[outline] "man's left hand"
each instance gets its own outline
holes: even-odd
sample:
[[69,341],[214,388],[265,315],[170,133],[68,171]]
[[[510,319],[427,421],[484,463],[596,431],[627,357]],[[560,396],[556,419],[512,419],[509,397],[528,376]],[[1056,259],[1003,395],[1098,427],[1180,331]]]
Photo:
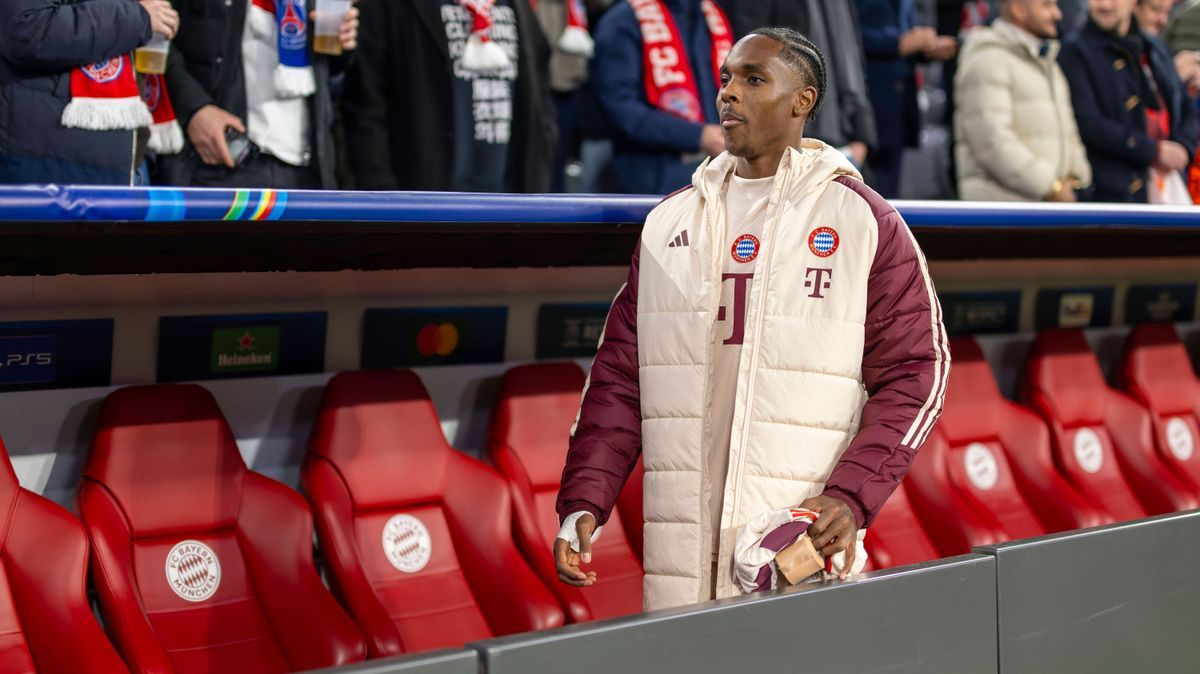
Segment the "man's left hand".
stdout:
[[338,31],[338,36],[343,50],[348,51],[356,49],[359,26],[359,9],[352,7],[344,16]]
[[827,558],[839,552],[845,552],[845,561],[838,577],[844,580],[852,568],[857,548],[857,523],[851,510],[844,502],[832,497],[821,495],[804,500],[798,507],[819,513],[818,519],[808,528],[807,532],[814,546],[822,556]]

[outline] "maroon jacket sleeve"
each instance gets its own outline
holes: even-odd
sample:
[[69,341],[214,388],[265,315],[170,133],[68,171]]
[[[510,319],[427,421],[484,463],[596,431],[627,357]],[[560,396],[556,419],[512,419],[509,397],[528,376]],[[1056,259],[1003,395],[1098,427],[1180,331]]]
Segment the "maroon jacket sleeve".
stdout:
[[845,177],[836,180],[856,192],[870,204],[878,226],[878,246],[869,276],[862,375],[869,398],[863,410],[859,430],[828,479],[824,494],[844,501],[853,512],[860,528],[868,526],[906,473],[916,453],[940,417],[950,366],[950,353],[936,293],[922,256],[906,225],[892,206],[860,182]]
[[581,510],[592,513],[600,526],[607,521],[618,495],[633,469],[641,452],[641,420],[637,344],[637,314],[639,246],[634,253],[627,281],[618,294],[609,312],[600,344],[589,375],[576,425],[571,439],[556,506],[560,521],[570,514]]

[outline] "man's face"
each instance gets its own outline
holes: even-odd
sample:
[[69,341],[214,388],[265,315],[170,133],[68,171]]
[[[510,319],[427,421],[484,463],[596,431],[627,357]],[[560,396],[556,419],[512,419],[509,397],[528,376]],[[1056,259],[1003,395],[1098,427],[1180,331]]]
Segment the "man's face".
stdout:
[[1090,0],[1089,7],[1092,20],[1102,29],[1106,31],[1111,31],[1128,22],[1133,10],[1133,6],[1136,0]]
[[1147,33],[1156,36],[1160,35],[1166,26],[1172,5],[1171,0],[1142,0],[1136,4],[1134,11],[1141,29]]
[[767,152],[781,151],[797,139],[804,120],[815,101],[815,87],[804,87],[801,75],[780,58],[781,44],[765,36],[751,35],[738,42],[728,55],[721,69],[721,87],[716,100],[727,149],[736,157],[755,158]]
[[1058,5],[1058,0],[1017,0],[1013,7],[1013,18],[1017,24],[1030,33],[1040,38],[1049,39],[1057,37],[1057,24],[1063,18]]

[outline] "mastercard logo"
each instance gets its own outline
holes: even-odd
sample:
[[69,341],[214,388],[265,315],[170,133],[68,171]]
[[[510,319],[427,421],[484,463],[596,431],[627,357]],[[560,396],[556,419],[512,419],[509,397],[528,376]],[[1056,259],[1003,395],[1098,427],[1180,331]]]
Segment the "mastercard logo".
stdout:
[[417,336],[417,350],[423,357],[442,356],[449,356],[456,350],[459,343],[459,329],[451,323],[442,323],[440,324],[427,324],[420,329]]

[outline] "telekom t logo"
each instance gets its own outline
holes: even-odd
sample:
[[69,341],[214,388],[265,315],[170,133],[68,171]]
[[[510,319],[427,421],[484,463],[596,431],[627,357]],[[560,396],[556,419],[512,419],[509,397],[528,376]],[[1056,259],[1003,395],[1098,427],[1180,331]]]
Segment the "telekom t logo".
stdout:
[[[732,298],[733,310],[731,335],[721,343],[725,345],[741,345],[744,341],[746,310],[749,280],[753,277],[753,273],[723,273],[722,278],[722,283],[730,280],[734,281]],[[724,322],[728,316],[727,306],[721,305],[718,310],[717,321]]]
[[812,292],[808,297],[820,299],[826,298],[821,293],[822,290],[827,290],[831,288],[832,268],[806,268],[806,280],[810,277],[816,277],[805,281],[805,288],[811,288]]

